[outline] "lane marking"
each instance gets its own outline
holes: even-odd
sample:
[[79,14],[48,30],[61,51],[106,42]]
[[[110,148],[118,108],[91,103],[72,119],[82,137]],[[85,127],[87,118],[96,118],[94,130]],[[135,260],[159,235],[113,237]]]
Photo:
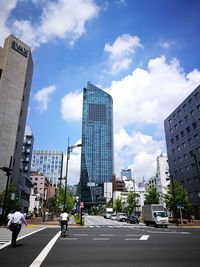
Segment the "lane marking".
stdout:
[[[32,232],[18,238],[17,237],[17,241],[22,239],[33,234],[45,229],[47,228],[45,227],[38,229]],[[10,245],[11,243],[11,241],[9,241],[9,242],[5,244],[0,246],[0,250]]]
[[150,235],[142,235],[140,239],[141,240],[148,240],[149,236]]
[[114,234],[100,234],[100,236],[114,236]]
[[59,237],[60,237],[61,231],[59,231],[50,241],[41,252],[38,256],[32,263],[29,267],[39,267],[42,263],[52,248]]
[[73,236],[88,236],[88,234],[73,234]]
[[110,238],[93,238],[94,241],[106,241],[110,240]]
[[187,232],[161,232],[151,231],[147,231],[149,233],[151,233],[155,234],[153,233],[158,234],[186,234],[186,235],[191,233]]
[[75,241],[79,238],[74,237],[64,237],[60,239],[63,240],[68,241],[75,240]]

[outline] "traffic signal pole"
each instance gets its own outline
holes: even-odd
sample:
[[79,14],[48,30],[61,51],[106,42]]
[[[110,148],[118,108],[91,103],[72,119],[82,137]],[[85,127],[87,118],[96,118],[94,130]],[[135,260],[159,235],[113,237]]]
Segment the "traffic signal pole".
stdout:
[[0,167],[0,169],[6,173],[7,179],[6,185],[5,194],[3,202],[2,215],[2,219],[1,217],[2,224],[5,220],[5,213],[4,215],[5,211],[5,206],[7,198],[8,189],[9,185],[9,180],[11,172],[12,158],[11,156],[10,160],[9,167]]

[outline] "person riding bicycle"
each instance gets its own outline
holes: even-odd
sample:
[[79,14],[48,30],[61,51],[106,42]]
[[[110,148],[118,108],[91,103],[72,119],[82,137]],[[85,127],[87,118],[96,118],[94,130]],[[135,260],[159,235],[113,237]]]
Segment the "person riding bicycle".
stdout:
[[65,235],[65,233],[67,230],[68,225],[69,215],[65,209],[60,215],[60,219],[61,231],[61,235]]

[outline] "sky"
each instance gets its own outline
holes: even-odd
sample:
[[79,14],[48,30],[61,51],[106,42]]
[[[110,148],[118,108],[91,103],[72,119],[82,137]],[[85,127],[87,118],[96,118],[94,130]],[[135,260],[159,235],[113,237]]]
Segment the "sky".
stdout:
[[[69,0],[0,0],[0,46],[3,46],[4,40],[8,35],[13,34],[31,47],[34,66],[32,85],[27,120],[27,124],[31,127],[34,137],[34,149],[45,150],[61,150],[66,153],[69,137],[69,145],[81,144],[82,114],[82,92],[88,81],[109,93],[113,98],[114,132],[114,156],[116,177],[120,177],[121,169],[132,169],[136,182],[142,181],[143,177],[147,180],[156,174],[156,157],[162,153],[166,155],[166,147],[164,129],[164,120],[200,83],[200,21],[199,17],[200,7],[200,0]],[[68,172],[68,183],[72,185],[79,181],[80,173],[80,148],[76,148],[71,154]]]

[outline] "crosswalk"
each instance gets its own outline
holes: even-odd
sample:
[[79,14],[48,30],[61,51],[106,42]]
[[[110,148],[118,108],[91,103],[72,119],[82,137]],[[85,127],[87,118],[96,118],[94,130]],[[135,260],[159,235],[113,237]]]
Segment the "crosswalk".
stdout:
[[[135,229],[147,229],[147,226],[143,225],[142,226],[136,225],[130,225],[126,224],[128,225],[89,225],[84,227],[87,228],[120,228]],[[149,226],[148,228],[150,228]]]

